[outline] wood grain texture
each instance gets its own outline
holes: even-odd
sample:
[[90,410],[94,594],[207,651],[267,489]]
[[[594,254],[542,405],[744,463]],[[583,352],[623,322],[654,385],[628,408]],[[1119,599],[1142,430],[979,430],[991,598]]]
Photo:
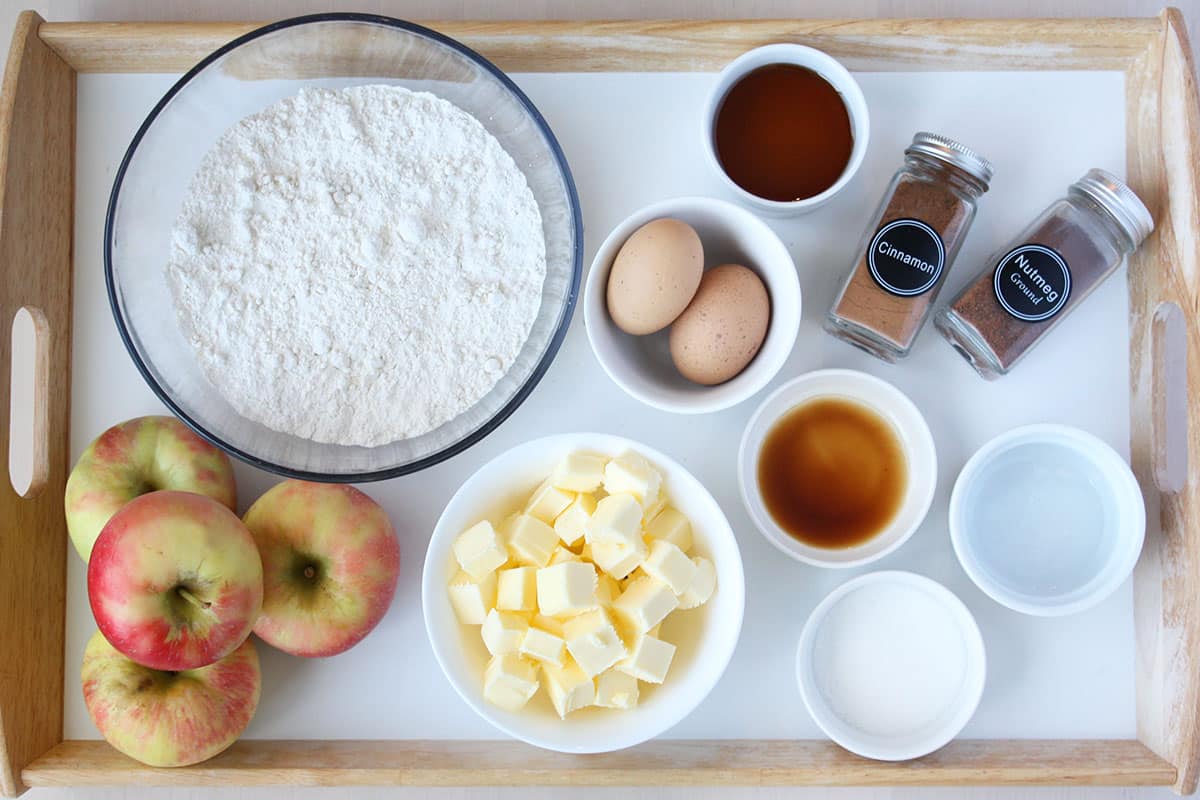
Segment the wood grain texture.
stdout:
[[1166,785],[1175,781],[1175,769],[1134,740],[972,740],[955,742],[925,758],[900,764],[866,760],[824,741],[654,741],[626,751],[584,756],[553,753],[512,741],[257,741],[240,741],[228,751],[201,765],[185,769],[152,769],[123,756],[101,741],[65,741],[24,770],[22,777],[29,786],[139,785],[144,786],[301,786],[402,785],[448,786],[483,785],[603,786],[700,785],[753,786],[784,785],[862,786],[875,785]]
[[[34,307],[45,347],[43,362],[54,366],[40,374],[46,384],[35,392],[45,400],[43,449],[45,469],[41,487],[22,499],[6,479],[0,489],[0,791],[11,796],[20,790],[19,773],[26,764],[61,740],[62,725],[66,534],[61,500],[68,470],[68,442],[72,264],[75,73],[35,35],[41,18],[31,12],[19,18],[0,90],[0,296],[0,323],[7,331],[19,307]],[[0,406],[7,411],[10,401],[11,351],[5,346],[0,353]],[[8,452],[10,433],[6,425],[0,436],[0,451]]]
[[[1196,484],[1190,477],[1188,506],[1163,501],[1164,534],[1139,568],[1139,637],[1146,662],[1139,665],[1142,736],[1161,758],[1136,741],[963,741],[911,764],[883,764],[859,759],[826,742],[653,742],[630,751],[594,757],[557,756],[510,742],[243,742],[210,763],[184,770],[156,770],[141,766],[99,742],[64,742],[20,772],[28,785],[148,785],[199,786],[404,784],[423,785],[948,785],[981,784],[1133,785],[1172,784],[1183,790],[1195,784],[1196,698],[1189,653],[1195,652],[1195,605],[1183,589],[1198,585],[1198,574],[1178,575],[1179,565],[1200,563],[1186,534],[1196,535]],[[1195,86],[1176,14],[1149,21],[772,21],[685,24],[676,22],[549,23],[430,23],[476,47],[510,70],[716,69],[738,52],[767,41],[803,41],[831,51],[858,69],[1129,68],[1132,181],[1155,207],[1161,229],[1131,268],[1131,296],[1135,317],[1164,297],[1182,297],[1193,324],[1196,317]],[[179,71],[254,23],[115,25],[44,24],[38,33],[44,42],[85,71]],[[1141,334],[1134,325],[1134,409],[1142,408],[1138,392],[1156,390],[1142,375]],[[1134,418],[1134,459],[1154,442],[1140,427],[1149,417],[1148,411]],[[1173,240],[1167,237],[1162,212],[1173,221],[1184,208]],[[1191,341],[1188,368],[1195,377],[1200,344]],[[1188,435],[1195,455],[1196,411]],[[61,673],[56,671],[57,706],[61,709]],[[66,355],[53,351],[54,364],[67,364]],[[70,242],[69,205],[63,242]],[[7,577],[7,563],[0,560],[0,577]]]
[[[1129,285],[1131,316],[1131,463],[1146,496],[1149,516],[1148,539],[1135,575],[1135,615],[1139,657],[1137,692],[1139,738],[1180,769],[1176,790],[1187,795],[1195,791],[1200,773],[1200,675],[1195,659],[1200,650],[1200,468],[1200,310],[1200,109],[1191,51],[1179,12],[1166,11],[1161,39],[1130,69],[1127,79],[1128,176],[1132,186],[1149,203],[1157,221],[1157,230],[1130,262]],[[1156,378],[1152,344],[1155,312],[1163,301],[1179,304],[1187,321],[1187,358],[1189,402],[1187,435],[1191,466],[1183,492],[1166,494],[1155,485],[1156,434],[1166,427],[1153,416],[1162,412],[1164,386]]]
[[[817,47],[842,60],[852,70],[1123,69],[1157,39],[1161,25],[1154,19],[1027,20],[874,20],[753,20],[697,21],[666,20],[498,22],[435,21],[424,23],[475,48],[505,70],[528,72],[649,71],[715,71],[747,49],[774,42],[795,42]],[[39,36],[79,72],[182,72],[216,48],[262,23],[45,23]]]

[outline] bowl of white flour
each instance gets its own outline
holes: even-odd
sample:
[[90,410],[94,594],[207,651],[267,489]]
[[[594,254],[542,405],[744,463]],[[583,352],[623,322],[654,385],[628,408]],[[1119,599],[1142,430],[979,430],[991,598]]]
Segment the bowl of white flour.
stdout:
[[110,298],[120,335],[153,392],[201,435],[241,459],[281,474],[325,480],[371,480],[413,472],[456,454],[486,436],[522,402],[550,366],[569,324],[581,278],[582,226],[577,195],[562,151],[539,111],[504,73],[464,45],[420,26],[373,15],[326,14],[277,22],[239,38],[207,57],[170,89],[136,134],[116,177],[105,227],[105,264]]

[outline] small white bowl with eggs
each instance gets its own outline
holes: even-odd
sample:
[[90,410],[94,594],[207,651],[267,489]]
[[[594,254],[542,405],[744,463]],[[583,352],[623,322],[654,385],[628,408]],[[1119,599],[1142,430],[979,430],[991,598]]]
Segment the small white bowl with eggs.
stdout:
[[[665,454],[622,437],[595,433],[573,433],[547,437],[522,444],[493,459],[469,478],[447,504],[431,537],[422,575],[422,602],[427,633],[437,661],[455,690],[476,713],[501,731],[535,746],[567,753],[609,752],[633,746],[669,730],[701,703],[717,683],[733,655],[741,630],[745,597],[743,567],[735,535],[716,500],[692,474]],[[710,559],[716,570],[716,588],[703,606],[670,614],[663,622],[660,636],[677,647],[664,681],[659,685],[643,684],[636,707],[626,710],[591,707],[578,709],[560,720],[543,686],[520,711],[508,711],[485,700],[483,682],[489,655],[480,635],[480,626],[459,624],[447,587],[458,568],[452,546],[461,533],[483,519],[501,519],[520,506],[564,457],[577,452],[616,457],[628,450],[643,456],[662,475],[662,486],[672,505],[690,520],[693,543],[689,553]]]
[[[714,412],[736,405],[762,390],[782,367],[794,347],[801,316],[801,289],[793,260],[781,240],[768,225],[751,212],[729,202],[703,197],[681,197],[658,202],[636,211],[615,227],[598,249],[586,281],[583,308],[589,344],[605,372],[629,395],[655,408],[677,413],[694,414]],[[703,269],[707,275],[720,265],[737,264],[753,271],[767,291],[768,307],[765,335],[755,354],[742,370],[726,380],[709,385],[684,378],[672,356],[671,331],[693,311],[690,307],[672,324],[646,335],[633,335],[621,329],[610,314],[608,292],[609,276],[619,252],[633,234],[651,221],[669,218],[686,223],[697,233],[703,250]],[[723,357],[719,347],[734,331],[715,330],[708,321],[720,319],[725,309],[735,312],[746,305],[734,299],[730,310],[719,286],[707,292],[702,279],[700,290],[684,299],[694,305],[704,294],[716,313],[690,314],[688,350],[693,354],[692,368],[700,373],[719,374]],[[645,264],[638,269],[648,286],[656,287],[645,300],[649,314],[657,313],[656,303],[664,301],[673,310],[680,301],[672,295],[678,276],[660,272],[669,259],[655,259],[654,244],[640,248]],[[634,315],[645,309],[634,307]]]

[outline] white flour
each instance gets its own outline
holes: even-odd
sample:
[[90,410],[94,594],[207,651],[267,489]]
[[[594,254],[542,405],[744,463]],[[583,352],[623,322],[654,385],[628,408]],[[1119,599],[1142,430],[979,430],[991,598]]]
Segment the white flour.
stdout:
[[238,412],[273,429],[322,442],[373,446],[423,434],[454,418],[484,396],[508,370],[528,336],[539,306],[546,266],[541,217],[524,175],[496,139],[473,117],[442,98],[397,87],[376,85],[337,90],[305,90],[241,121],[224,134],[200,165],[174,228],[167,272],[182,329],[208,379]]

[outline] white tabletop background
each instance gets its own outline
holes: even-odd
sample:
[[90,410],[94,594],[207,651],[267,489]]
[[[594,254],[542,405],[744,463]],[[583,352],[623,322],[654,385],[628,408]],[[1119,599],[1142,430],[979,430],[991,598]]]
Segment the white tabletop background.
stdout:
[[[52,20],[265,20],[319,11],[348,10],[382,13],[415,20],[440,19],[698,17],[834,17],[911,16],[936,17],[1005,16],[1151,16],[1163,5],[1159,0],[969,0],[665,0],[456,0],[360,0],[353,2],[310,0],[0,0],[0,55],[7,49],[8,36],[18,11],[30,7]],[[919,797],[1001,800],[1007,798],[1146,800],[1173,796],[1167,789],[873,789],[620,789],[610,790],[582,788],[571,791],[572,800],[598,800],[602,798],[685,798],[697,800],[732,796],[776,800],[827,797],[837,800],[877,800]],[[291,798],[425,798],[452,800],[463,798],[518,798],[529,800],[564,796],[563,790],[498,787],[477,789],[290,789],[146,790],[142,789],[36,790],[27,795],[37,800],[65,798],[180,800],[204,797],[255,800]],[[1173,0],[1185,13],[1193,42],[1200,38],[1200,0]]]

